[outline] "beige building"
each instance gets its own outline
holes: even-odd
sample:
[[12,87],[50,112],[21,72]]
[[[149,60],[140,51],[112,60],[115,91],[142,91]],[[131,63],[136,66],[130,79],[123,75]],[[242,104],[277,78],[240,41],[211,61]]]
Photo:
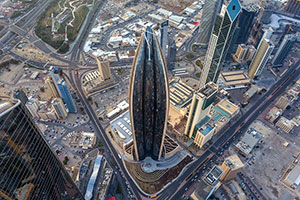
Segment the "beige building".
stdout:
[[251,88],[246,91],[243,95],[243,100],[244,102],[248,102],[260,89],[258,86],[254,85],[252,85]]
[[202,88],[195,92],[193,98],[189,113],[188,119],[185,131],[185,135],[189,137],[194,139],[196,135],[195,125],[197,124],[208,115],[212,105],[214,103],[216,95],[217,95],[218,87],[215,83],[211,82],[209,82]]
[[66,111],[65,105],[62,100],[61,98],[57,98],[53,99],[51,103],[52,103],[52,107],[54,110],[56,114],[59,119],[66,119],[66,118],[68,114],[67,109]]
[[220,178],[220,181],[227,181],[233,179],[240,171],[244,166],[243,162],[242,162],[238,156],[239,155],[234,154],[234,155],[227,157],[224,161],[220,168],[222,169],[224,173],[222,175]]
[[222,72],[220,76],[220,78],[224,83],[226,86],[239,85],[248,84],[250,83],[250,79],[249,77],[244,71],[240,70],[241,71]]
[[239,63],[250,61],[248,60],[252,60],[255,54],[256,50],[254,46],[252,45],[239,44],[237,49],[234,55],[233,56],[233,60],[236,62],[241,62]]
[[104,81],[112,80],[112,76],[110,68],[110,64],[109,61],[106,61],[100,62],[98,58],[96,56],[97,66],[98,64],[98,69],[100,73],[100,78],[103,82]]
[[271,122],[271,123],[275,123],[273,122],[282,114],[283,110],[276,107],[274,107],[266,114],[265,119]]
[[295,124],[292,120],[288,120],[287,118],[283,117],[281,117],[276,124],[277,127],[281,128],[284,132],[288,133],[294,128]]
[[53,108],[47,107],[47,105],[41,105],[38,111],[38,116],[43,119],[55,119],[56,121],[57,117],[55,111]]
[[[210,140],[211,140],[216,131],[216,127],[213,121],[214,120],[208,120],[210,121],[206,122],[205,121],[206,118],[202,120],[202,121],[195,125],[195,129],[196,133],[194,140],[194,143],[201,148]],[[208,116],[207,118],[209,119]],[[206,123],[203,123],[204,122]]]
[[275,105],[277,107],[280,109],[285,110],[287,107],[291,102],[287,97],[286,95],[282,95],[278,100]]
[[249,69],[249,76],[250,78],[254,78],[260,75],[270,57],[271,54],[274,48],[274,46],[272,42],[268,39],[264,38],[262,38],[254,58],[251,63]]
[[194,89],[185,83],[180,79],[176,78],[176,79],[171,80],[169,86],[170,102],[169,113],[168,122],[173,128],[177,125],[183,120],[187,113],[193,97]]
[[48,75],[45,80],[45,82],[47,86],[50,90],[54,98],[55,97],[60,97],[55,85],[53,81],[51,76],[49,75]]
[[28,99],[28,100],[25,105],[33,117],[39,117],[37,112],[38,110],[38,106],[35,100],[33,99]]

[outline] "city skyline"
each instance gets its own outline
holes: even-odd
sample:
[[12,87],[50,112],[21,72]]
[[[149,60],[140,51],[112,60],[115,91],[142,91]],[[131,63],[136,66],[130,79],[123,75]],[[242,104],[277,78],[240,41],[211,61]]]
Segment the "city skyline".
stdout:
[[257,0],[112,0],[96,1],[50,0],[16,1],[0,1],[0,199],[10,200],[51,199],[159,200],[248,199],[279,199],[300,200],[300,59],[300,0],[261,1]]

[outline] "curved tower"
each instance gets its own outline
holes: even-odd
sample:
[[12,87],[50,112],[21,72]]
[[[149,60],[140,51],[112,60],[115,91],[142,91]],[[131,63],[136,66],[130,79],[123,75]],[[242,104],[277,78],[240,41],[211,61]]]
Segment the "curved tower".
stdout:
[[130,117],[134,143],[134,148],[135,158],[138,160],[142,160],[148,156],[155,160],[159,160],[163,155],[163,145],[168,118],[169,98],[169,88],[166,68],[158,40],[154,35],[151,28],[147,27],[146,32],[141,37],[136,52],[132,67],[129,89],[129,103]]

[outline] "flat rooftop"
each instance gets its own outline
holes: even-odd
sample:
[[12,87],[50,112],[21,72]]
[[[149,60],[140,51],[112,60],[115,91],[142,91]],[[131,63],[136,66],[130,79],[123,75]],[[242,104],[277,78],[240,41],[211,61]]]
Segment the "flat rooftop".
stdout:
[[112,121],[111,122],[112,129],[114,129],[118,130],[119,136],[122,140],[126,143],[130,142],[132,139],[131,124],[130,122],[129,111],[127,111]]
[[8,101],[3,101],[5,102],[1,102],[0,105],[0,114],[4,112],[13,106],[12,102]]
[[229,118],[236,113],[239,109],[239,107],[228,100],[227,99],[223,99],[215,106],[215,110],[228,118]]
[[238,85],[250,83],[250,79],[249,77],[244,71],[240,70],[241,71],[224,72],[221,73],[221,79],[224,81],[225,85]]
[[169,86],[170,94],[170,101],[171,105],[178,107],[183,107],[190,103],[192,99],[194,91],[190,86],[186,84],[180,79],[175,79],[171,81]]
[[243,163],[238,156],[239,155],[234,154],[234,155],[227,157],[224,162],[225,162],[228,167],[233,170],[236,170],[244,167],[244,164]]
[[212,82],[210,82],[206,84],[203,88],[199,89],[199,93],[202,94],[207,97],[211,96],[214,92],[216,92],[218,88],[216,84]]
[[253,128],[250,128],[242,138],[236,145],[235,147],[244,154],[247,155],[249,154],[261,138],[262,137],[262,133],[259,132]]

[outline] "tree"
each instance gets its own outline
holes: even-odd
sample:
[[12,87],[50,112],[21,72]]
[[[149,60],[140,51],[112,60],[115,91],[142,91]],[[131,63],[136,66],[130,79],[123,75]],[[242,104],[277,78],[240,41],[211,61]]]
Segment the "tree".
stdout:
[[189,54],[186,54],[186,58],[189,59],[193,59],[194,57],[195,56],[191,53],[187,53]]
[[66,164],[67,166],[67,164],[69,160],[69,159],[66,155],[63,162],[65,166]]
[[196,60],[196,65],[200,67],[202,70],[203,66],[203,65],[200,59]]
[[122,192],[122,189],[120,183],[118,181],[117,190],[116,192],[119,194],[123,193]]
[[44,87],[40,87],[40,91],[43,92],[45,92],[45,88]]

